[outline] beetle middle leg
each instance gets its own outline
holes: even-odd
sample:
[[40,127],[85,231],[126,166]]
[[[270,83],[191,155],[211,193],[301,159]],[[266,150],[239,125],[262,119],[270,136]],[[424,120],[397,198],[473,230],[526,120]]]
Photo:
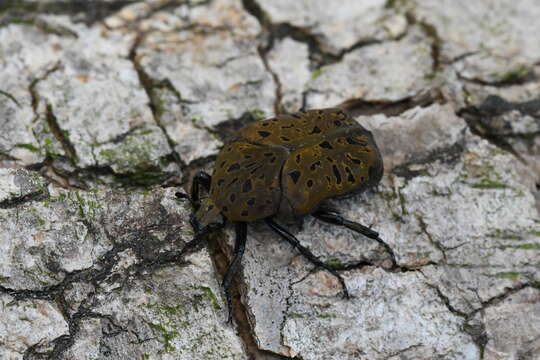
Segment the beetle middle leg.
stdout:
[[274,230],[277,233],[294,247],[306,258],[315,265],[325,269],[337,278],[342,286],[345,299],[350,297],[344,280],[337,270],[319,260],[309,249],[301,245],[298,239],[283,227],[277,223],[271,218],[264,219],[273,231]]
[[233,258],[224,276],[222,283],[227,304],[228,310],[228,317],[227,322],[230,323],[232,322],[232,317],[233,313],[232,304],[230,293],[230,289],[234,276],[237,272],[241,263],[245,248],[247,236],[247,223],[243,222],[236,222],[235,225],[236,236],[234,249],[233,254]]

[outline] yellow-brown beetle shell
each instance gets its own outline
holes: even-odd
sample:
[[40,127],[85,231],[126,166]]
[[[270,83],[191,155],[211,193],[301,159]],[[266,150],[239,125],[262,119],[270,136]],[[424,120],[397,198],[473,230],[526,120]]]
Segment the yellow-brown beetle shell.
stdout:
[[240,129],[236,135],[227,142],[217,157],[212,177],[210,198],[228,220],[251,222],[271,216],[298,217],[315,211],[321,202],[326,199],[359,192],[379,182],[382,176],[383,168],[382,158],[370,132],[364,128],[342,110],[330,108],[282,115],[275,118],[252,123]]

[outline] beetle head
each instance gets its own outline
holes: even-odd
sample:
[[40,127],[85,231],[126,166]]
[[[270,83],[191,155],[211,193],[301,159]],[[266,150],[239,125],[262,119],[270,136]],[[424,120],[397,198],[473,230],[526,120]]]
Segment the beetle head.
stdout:
[[219,209],[213,202],[210,198],[205,198],[201,203],[200,207],[196,211],[194,215],[191,220],[191,223],[197,233],[205,231],[208,231],[213,228],[218,228],[222,227],[225,223],[225,219],[221,213]]

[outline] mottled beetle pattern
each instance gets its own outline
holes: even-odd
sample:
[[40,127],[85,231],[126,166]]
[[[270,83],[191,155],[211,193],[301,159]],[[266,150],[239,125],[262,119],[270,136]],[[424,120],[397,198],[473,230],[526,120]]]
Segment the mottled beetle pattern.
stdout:
[[[216,159],[212,176],[202,172],[198,173],[193,180],[191,197],[196,209],[192,222],[196,231],[195,237],[188,245],[195,246],[211,231],[224,225],[226,220],[236,223],[236,239],[233,260],[224,277],[223,284],[229,311],[229,322],[232,312],[229,290],[232,279],[239,266],[245,248],[248,222],[263,220],[277,233],[292,245],[312,263],[327,270],[339,279],[346,297],[348,293],[343,279],[335,269],[321,261],[297,240],[284,226],[275,220],[289,221],[310,214],[322,221],[347,227],[381,243],[378,233],[365,226],[342,218],[336,209],[329,206],[324,200],[356,194],[380,182],[383,171],[382,158],[371,133],[340,109],[328,109],[301,111],[247,124],[226,142]],[[200,195],[201,185],[208,194],[201,202]]]

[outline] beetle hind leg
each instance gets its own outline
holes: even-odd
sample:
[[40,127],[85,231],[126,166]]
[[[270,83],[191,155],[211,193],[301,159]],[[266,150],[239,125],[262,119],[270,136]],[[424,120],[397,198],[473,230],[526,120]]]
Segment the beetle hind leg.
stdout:
[[312,215],[316,218],[324,222],[340,226],[343,226],[349,229],[359,233],[371,239],[376,241],[382,245],[387,251],[395,263],[395,257],[392,249],[379,237],[379,233],[359,223],[348,220],[344,218],[336,212],[325,210],[315,211]]
[[235,225],[236,236],[234,249],[233,254],[233,258],[224,276],[222,283],[227,304],[228,312],[228,317],[227,322],[230,324],[232,321],[233,312],[231,296],[230,295],[230,289],[234,276],[239,269],[244,252],[247,238],[247,224],[244,222],[236,222]]
[[332,224],[346,227],[352,230],[360,233],[371,239],[378,241],[380,240],[378,232],[375,231],[359,223],[347,220],[337,213],[328,211],[318,211],[312,214],[314,217],[324,222]]
[[349,295],[347,287],[343,278],[336,269],[324,263],[320,260],[307,248],[301,245],[298,239],[283,227],[277,223],[271,218],[264,219],[269,226],[273,230],[294,247],[307,259],[313,264],[326,270],[336,277],[339,281],[342,287],[343,291],[344,297],[348,299]]

